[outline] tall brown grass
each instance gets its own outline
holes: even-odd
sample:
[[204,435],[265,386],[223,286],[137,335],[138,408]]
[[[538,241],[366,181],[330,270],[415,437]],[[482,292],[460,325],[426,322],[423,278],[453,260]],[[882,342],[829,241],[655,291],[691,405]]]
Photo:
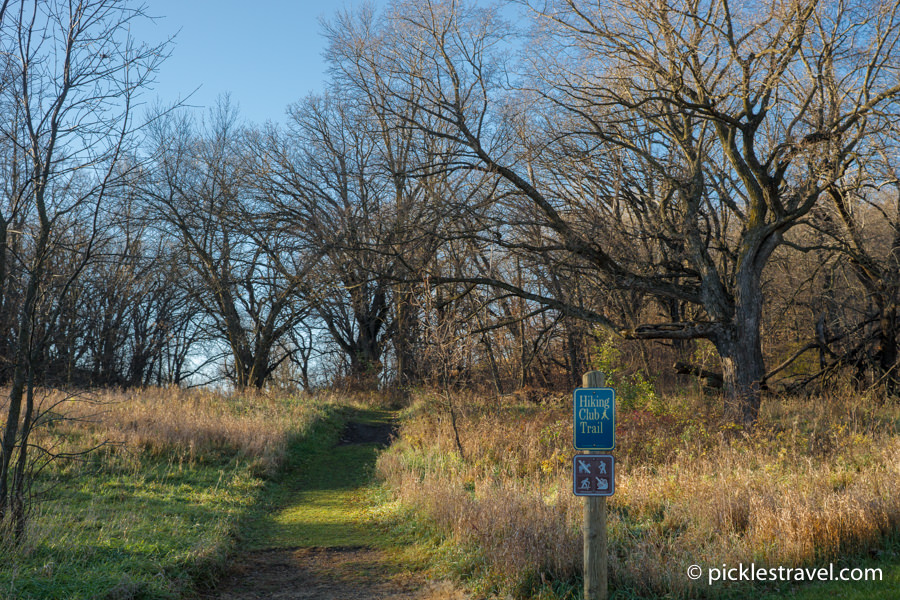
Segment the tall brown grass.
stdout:
[[292,399],[259,392],[228,394],[207,390],[184,390],[176,388],[145,388],[125,391],[109,390],[74,393],[58,391],[41,391],[36,394],[36,403],[40,414],[33,441],[53,454],[93,456],[130,456],[139,462],[141,457],[166,456],[188,461],[209,460],[224,456],[238,456],[253,463],[253,468],[261,473],[270,471],[278,465],[285,454],[289,438],[314,420],[331,399]]
[[[648,410],[622,411],[617,418],[616,493],[609,501],[610,585],[644,594],[683,598],[716,593],[703,582],[693,582],[685,576],[687,566],[750,563],[790,566],[810,565],[877,548],[885,536],[900,529],[900,437],[896,431],[900,409],[866,397],[769,398],[757,427],[748,432],[723,423],[706,398],[664,397]],[[378,471],[403,502],[415,506],[462,543],[480,549],[495,576],[507,590],[523,590],[523,583],[574,578],[581,570],[582,499],[572,495],[572,420],[570,395],[560,396],[544,406],[504,405],[472,397],[459,399],[462,410],[457,423],[466,460],[459,459],[448,417],[437,401],[423,394],[400,430],[400,441],[379,460]]]

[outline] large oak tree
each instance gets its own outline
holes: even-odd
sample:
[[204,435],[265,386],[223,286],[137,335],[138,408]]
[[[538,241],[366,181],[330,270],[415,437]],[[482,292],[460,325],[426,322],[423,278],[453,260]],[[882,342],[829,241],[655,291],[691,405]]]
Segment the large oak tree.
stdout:
[[[895,108],[898,87],[896,51],[900,22],[894,2],[825,2],[790,0],[762,5],[754,2],[633,0],[525,2],[535,21],[521,70],[510,68],[510,29],[495,12],[454,1],[396,3],[382,20],[346,29],[344,44],[363,87],[376,87],[384,109],[404,119],[404,124],[464,149],[419,169],[468,169],[491,173],[501,181],[495,224],[491,234],[510,251],[556,256],[562,268],[577,272],[599,289],[629,290],[698,307],[690,321],[633,326],[624,333],[632,338],[709,339],[718,351],[724,373],[727,414],[737,422],[755,421],[766,374],[761,342],[762,272],[783,238],[844,175]],[[617,315],[574,305],[539,290],[522,289],[501,278],[471,277],[471,281],[491,285],[621,330]],[[539,223],[539,237],[518,235],[519,224],[533,229]]]

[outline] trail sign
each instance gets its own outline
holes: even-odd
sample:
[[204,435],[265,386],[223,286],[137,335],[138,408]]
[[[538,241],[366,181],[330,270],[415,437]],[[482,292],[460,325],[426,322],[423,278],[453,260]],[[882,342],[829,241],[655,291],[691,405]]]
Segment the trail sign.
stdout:
[[614,492],[614,457],[610,455],[589,454],[591,455],[575,455],[573,459],[573,482],[574,494],[580,496],[612,496]]
[[574,404],[573,410],[574,420],[574,448],[578,450],[611,450],[615,448],[615,390],[611,388],[579,388],[574,390],[573,398]]

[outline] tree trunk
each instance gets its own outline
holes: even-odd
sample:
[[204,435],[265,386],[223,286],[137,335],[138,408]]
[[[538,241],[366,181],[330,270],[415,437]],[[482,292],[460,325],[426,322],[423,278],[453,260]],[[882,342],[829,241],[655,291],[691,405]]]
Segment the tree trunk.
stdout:
[[[16,359],[13,374],[6,417],[6,426],[0,446],[0,524],[8,517],[8,509],[12,506],[15,490],[10,488],[10,468],[12,456],[16,449],[19,436],[22,405],[28,375],[33,367],[33,353],[32,342],[34,318],[39,286],[43,275],[43,262],[49,236],[49,226],[43,218],[42,227],[35,253],[35,262],[29,279],[24,302],[19,318],[19,334],[16,343]],[[23,425],[26,430],[31,426],[27,422]],[[38,199],[42,208],[42,197]]]
[[378,377],[381,371],[380,354],[378,348],[374,348],[369,344],[359,344],[356,351],[350,355],[350,371],[349,375],[352,387],[358,390],[373,390],[378,388]]
[[411,386],[421,382],[420,366],[416,358],[418,319],[417,310],[413,302],[413,295],[410,289],[397,289],[395,303],[396,309],[396,326],[394,344],[397,363],[397,383],[401,386]]
[[493,345],[488,334],[486,332],[481,335],[481,341],[487,355],[492,379],[496,393],[498,397],[503,395],[503,387],[501,375],[499,368],[493,349]]
[[725,416],[732,422],[750,426],[757,420],[761,401],[761,383],[765,374],[764,364],[758,336],[746,331],[740,335],[735,328],[729,328],[727,332],[716,338],[715,344],[720,356],[723,372],[723,381]]
[[878,342],[878,349],[880,373],[884,380],[885,390],[888,395],[895,396],[900,390],[900,373],[898,373],[898,344],[897,339],[900,326],[898,322],[898,308],[896,304],[890,304],[890,306],[881,308],[880,328]]
[[577,329],[572,319],[567,318],[565,327],[566,331],[565,343],[566,349],[566,360],[569,378],[569,383],[571,387],[578,387],[582,379],[582,375],[587,369],[588,362],[585,358],[584,345],[584,334],[579,325]]
[[754,273],[738,272],[738,294],[736,298],[734,315],[730,323],[725,324],[715,332],[711,339],[719,354],[722,366],[725,417],[735,423],[751,426],[757,421],[761,400],[761,386],[766,373],[761,344],[762,293],[759,284],[759,278]]
[[26,409],[24,417],[16,464],[13,475],[13,485],[10,491],[10,516],[16,543],[21,542],[24,536],[26,527],[28,505],[26,495],[27,491],[28,461],[29,438],[34,424],[34,375],[33,370],[29,368],[27,387],[25,396],[26,402]]

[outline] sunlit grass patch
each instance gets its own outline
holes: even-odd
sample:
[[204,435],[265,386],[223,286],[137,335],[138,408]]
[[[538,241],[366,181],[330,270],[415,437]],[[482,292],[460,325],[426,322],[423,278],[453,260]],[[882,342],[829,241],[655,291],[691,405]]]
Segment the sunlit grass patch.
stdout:
[[186,466],[175,468],[169,463],[147,461],[140,472],[106,478],[101,472],[69,479],[52,498],[42,503],[34,515],[27,549],[6,551],[6,564],[14,564],[13,568],[0,570],[0,589],[8,589],[14,598],[96,598],[100,592],[122,586],[150,597],[173,598],[192,587],[196,578],[219,565],[230,548],[234,524],[253,502],[260,483],[251,473],[247,464],[234,461],[220,467]]
[[0,550],[0,597],[21,599],[178,598],[216,575],[233,546],[237,527],[258,500],[264,477],[277,469],[291,442],[327,413],[327,402],[305,398],[278,398],[261,395],[228,397],[208,392],[182,392],[175,390],[147,390],[137,393],[98,393],[64,401],[55,408],[59,420],[39,431],[38,443],[55,451],[76,452],[98,447],[75,460],[56,460],[35,480],[35,489],[43,493],[36,503],[23,544]]
[[382,522],[369,511],[382,503],[380,499],[373,504],[371,482],[374,465],[379,448],[373,443],[340,444],[340,437],[346,419],[373,424],[385,424],[392,414],[382,410],[367,408],[365,403],[352,402],[349,408],[342,399],[341,417],[320,423],[304,437],[289,447],[284,469],[292,476],[278,476],[267,487],[263,501],[257,508],[241,535],[248,550],[307,547],[350,547],[361,546],[378,548],[396,545],[389,531],[378,526]]

